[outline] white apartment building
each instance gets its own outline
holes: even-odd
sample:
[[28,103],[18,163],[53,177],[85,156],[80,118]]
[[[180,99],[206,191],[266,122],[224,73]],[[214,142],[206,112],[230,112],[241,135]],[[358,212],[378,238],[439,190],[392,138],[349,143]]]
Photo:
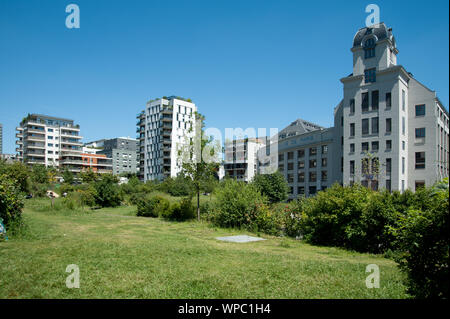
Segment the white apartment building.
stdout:
[[[431,185],[449,175],[449,114],[434,92],[421,83],[401,65],[397,65],[398,49],[391,29],[382,23],[360,29],[354,37],[351,50],[353,54],[353,73],[341,79],[344,86],[343,100],[334,108],[334,127],[326,129],[299,119],[280,132],[271,143],[277,143],[275,154],[269,154],[270,161],[265,164],[258,161],[258,172],[262,173],[269,164],[277,163],[278,168],[284,175],[290,187],[290,199],[295,198],[300,195],[308,196],[337,182],[346,185],[357,182],[371,188],[403,191],[407,189],[415,190],[419,187]],[[268,153],[268,147],[259,151]]]
[[[343,158],[343,184],[358,182],[374,189],[383,188],[403,191],[408,188],[413,190],[424,185],[428,186],[448,175],[449,139],[449,114],[437,97],[435,92],[430,90],[413,77],[403,66],[397,64],[398,49],[391,29],[382,23],[360,29],[354,37],[352,50],[353,56],[353,74],[341,79],[344,86],[344,97],[341,104],[344,147]],[[379,162],[379,170],[370,171],[373,163],[368,163],[369,170],[363,170],[368,153],[372,154],[370,160]]]
[[39,164],[47,166],[60,167],[65,167],[75,172],[80,171],[82,166],[82,149],[81,136],[79,136],[80,129],[79,125],[74,125],[73,120],[66,119],[37,114],[30,114],[21,121],[20,125],[16,129],[16,139],[17,148],[16,148],[18,159],[27,164]]
[[187,143],[189,139],[194,138],[196,129],[195,123],[197,108],[195,104],[190,101],[179,97],[172,96],[157,99],[148,102],[145,110],[138,114],[137,130],[139,134],[137,137],[139,140],[138,156],[140,171],[140,176],[144,181],[153,180],[162,180],[167,177],[175,177],[181,170],[181,157],[179,153],[180,148]]
[[224,170],[225,176],[241,181],[248,182],[252,181],[257,172],[257,153],[261,148],[265,146],[264,139],[252,138],[247,138],[245,139],[240,139],[225,142],[225,149]]

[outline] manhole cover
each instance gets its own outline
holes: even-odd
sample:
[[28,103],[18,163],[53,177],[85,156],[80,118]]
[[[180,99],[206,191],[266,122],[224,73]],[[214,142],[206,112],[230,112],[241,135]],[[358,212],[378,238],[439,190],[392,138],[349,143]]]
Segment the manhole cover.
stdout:
[[265,239],[257,237],[255,237],[244,235],[238,235],[236,236],[219,237],[215,238],[218,240],[231,242],[242,243],[248,242],[259,241],[265,240]]

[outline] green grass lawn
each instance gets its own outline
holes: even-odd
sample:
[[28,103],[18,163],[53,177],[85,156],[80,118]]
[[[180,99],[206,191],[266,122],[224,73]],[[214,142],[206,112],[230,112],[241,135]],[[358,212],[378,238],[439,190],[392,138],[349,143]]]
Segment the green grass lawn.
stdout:
[[[406,298],[403,276],[393,261],[374,255],[354,253],[335,248],[316,247],[291,239],[278,238],[260,235],[268,240],[252,243],[230,243],[218,241],[214,237],[241,234],[256,235],[243,231],[214,228],[205,223],[189,222],[179,223],[135,216],[135,207],[125,207],[82,212],[61,211],[57,212],[37,212],[29,202],[23,216],[29,228],[23,237],[12,238],[7,242],[0,242],[0,298]],[[368,264],[377,264],[380,268],[380,289],[368,289],[365,285],[366,274],[365,269]],[[74,263],[80,267],[80,289],[70,289],[66,287],[66,266]]]

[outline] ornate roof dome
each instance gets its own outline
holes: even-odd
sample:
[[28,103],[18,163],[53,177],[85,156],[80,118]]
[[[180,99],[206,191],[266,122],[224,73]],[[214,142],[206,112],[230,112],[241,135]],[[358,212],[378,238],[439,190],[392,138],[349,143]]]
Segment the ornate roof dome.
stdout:
[[387,28],[387,26],[383,23],[378,23],[380,24],[376,24],[369,27],[362,28],[355,34],[353,42],[353,47],[358,47],[363,45],[363,41],[365,37],[372,34],[376,37],[377,41],[379,41],[385,39],[389,39],[393,42],[395,43],[391,28]]

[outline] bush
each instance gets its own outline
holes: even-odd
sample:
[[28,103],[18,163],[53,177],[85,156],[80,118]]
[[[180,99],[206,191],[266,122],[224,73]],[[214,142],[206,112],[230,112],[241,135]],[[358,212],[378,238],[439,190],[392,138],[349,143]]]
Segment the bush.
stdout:
[[31,193],[33,196],[34,197],[46,197],[47,195],[47,190],[49,189],[49,185],[47,184],[36,183],[32,183],[31,186]]
[[165,179],[162,183],[158,185],[158,190],[169,194],[177,197],[184,196],[188,196],[194,193],[194,187],[191,179],[187,178],[182,174],[180,174],[175,178],[170,177]]
[[397,235],[399,249],[403,252],[396,258],[399,263],[402,270],[406,272],[407,278],[408,293],[418,298],[449,298],[449,249],[450,245],[449,232],[449,198],[448,181],[447,183],[447,189],[438,186],[432,189],[432,196],[431,197],[432,205],[429,209],[422,211],[415,208],[411,208],[406,216],[401,219],[399,228],[393,232]]
[[300,197],[298,199],[286,204],[279,204],[273,207],[273,209],[277,210],[282,217],[283,231],[286,236],[297,238],[301,238],[302,236],[301,226],[301,222],[303,211],[303,204],[304,198]]
[[150,217],[157,217],[161,216],[170,215],[170,202],[166,199],[160,196],[151,196],[149,197],[142,197],[137,200],[137,216]]
[[267,204],[267,199],[261,195],[261,194],[253,184],[247,184],[230,179],[225,179],[216,190],[216,199],[211,217],[214,224],[224,227],[236,227],[247,226],[251,224],[251,218],[253,218],[258,205]]
[[172,220],[182,221],[195,218],[195,209],[193,205],[192,204],[192,198],[190,197],[184,197],[180,202],[176,202],[172,204],[169,210],[162,214],[163,217]]
[[375,192],[360,185],[348,186],[344,187],[336,184],[330,188],[319,193],[314,197],[306,199],[304,203],[304,214],[300,220],[301,230],[306,240],[314,244],[341,247],[363,252],[380,253],[392,247],[393,239],[389,229],[396,226],[398,215],[390,194]]
[[14,180],[5,175],[0,175],[0,218],[3,219],[3,224],[7,227],[13,223],[19,222],[21,220],[21,216],[22,210],[24,206],[24,199],[20,192],[20,188],[16,184]]
[[0,161],[0,175],[4,175],[14,181],[20,192],[28,193],[30,190],[30,186],[29,175],[30,173],[27,167],[23,163],[19,162],[15,162],[12,164],[8,164],[1,160]]
[[284,177],[279,171],[272,174],[262,174],[258,175],[254,178],[253,183],[261,193],[267,197],[271,203],[277,203],[286,200],[288,197],[288,185]]
[[94,182],[95,194],[95,199],[96,203],[102,207],[115,207],[120,205],[122,198],[121,194],[120,189],[117,183],[118,183],[117,177],[110,174],[104,174],[99,181]]

